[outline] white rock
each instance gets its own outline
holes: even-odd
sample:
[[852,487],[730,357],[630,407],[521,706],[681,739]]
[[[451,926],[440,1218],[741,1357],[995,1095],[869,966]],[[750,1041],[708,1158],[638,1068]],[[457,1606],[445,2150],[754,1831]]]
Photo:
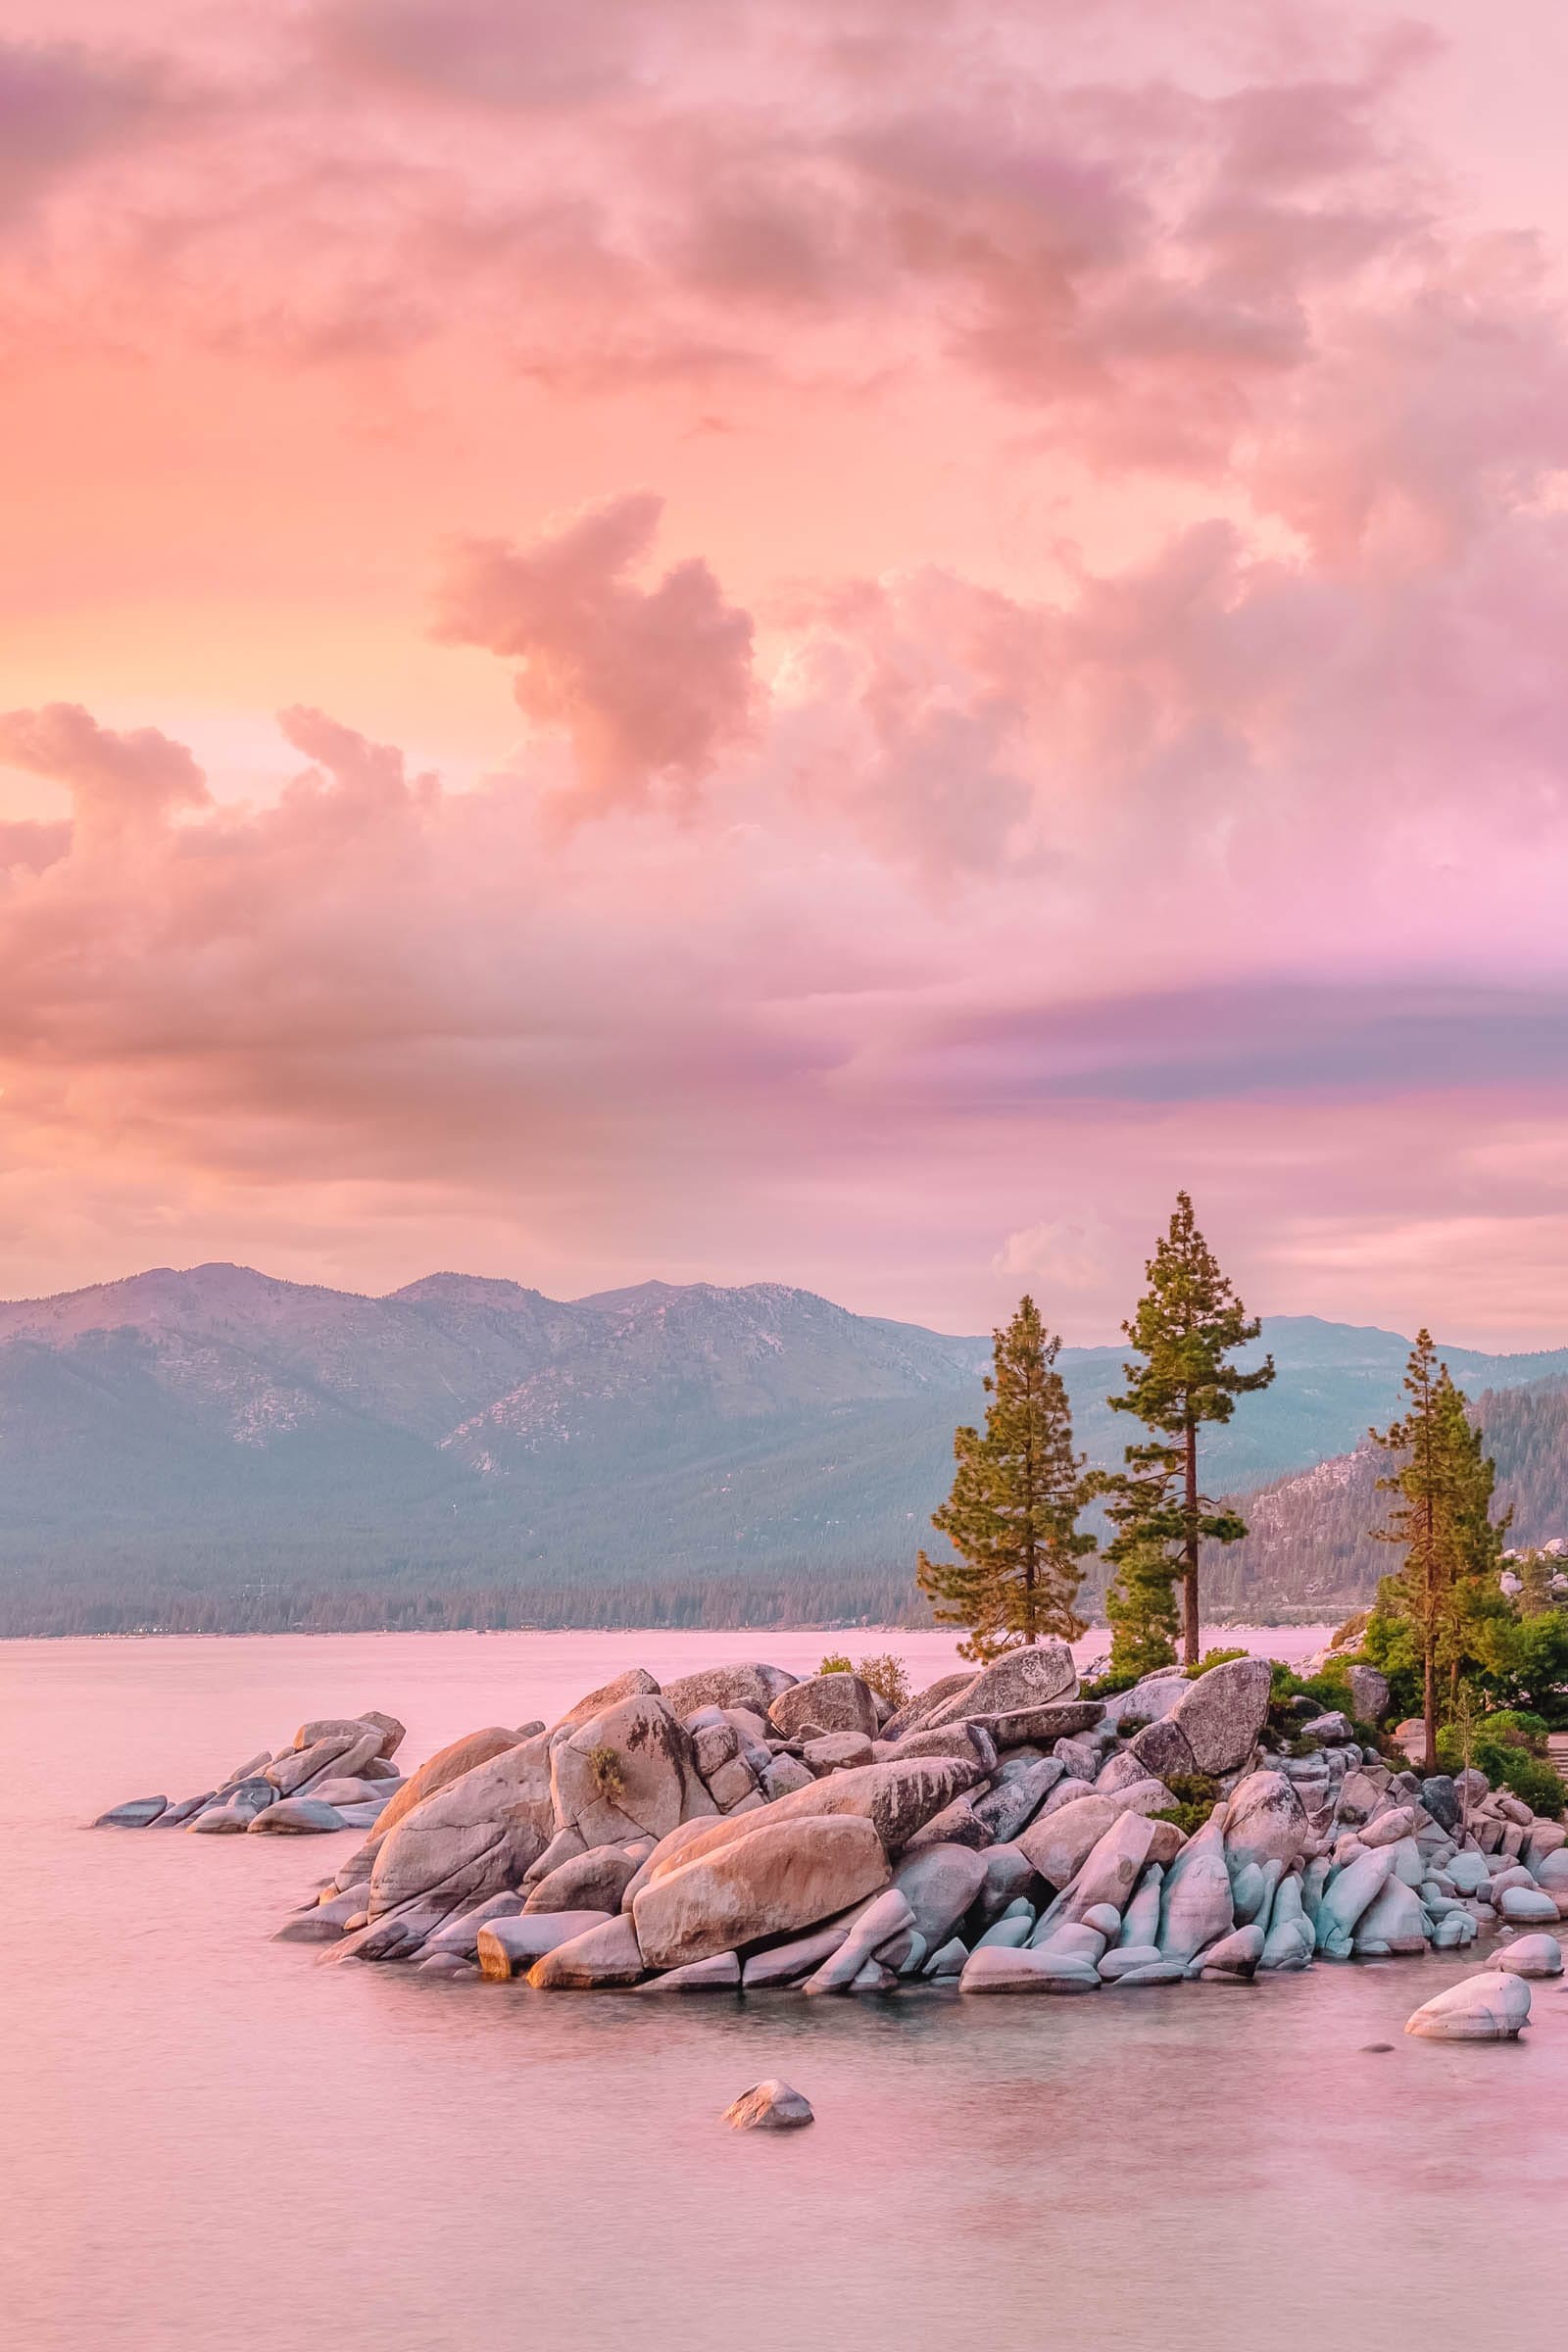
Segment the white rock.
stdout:
[[1469,1977],[1420,2007],[1405,2024],[1405,2034],[1420,2037],[1456,2040],[1496,2040],[1514,2038],[1528,2021],[1531,2008],[1530,1986],[1524,1979],[1498,1969]]

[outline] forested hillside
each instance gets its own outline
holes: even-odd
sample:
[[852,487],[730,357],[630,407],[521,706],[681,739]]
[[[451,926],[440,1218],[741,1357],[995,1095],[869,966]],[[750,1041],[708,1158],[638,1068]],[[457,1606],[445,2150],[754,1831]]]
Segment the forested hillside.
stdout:
[[[1238,1612],[1283,1600],[1329,1610],[1368,1599],[1395,1560],[1372,1532],[1387,1522],[1387,1498],[1376,1486],[1390,1465],[1369,1442],[1351,1451],[1275,1481],[1240,1498],[1250,1532],[1245,1542],[1229,1548],[1210,1547],[1206,1591]],[[1497,1466],[1497,1507],[1513,1509],[1509,1543],[1528,1548],[1568,1533],[1568,1381],[1558,1377],[1513,1390],[1484,1392],[1474,1401],[1486,1444]]]
[[[921,1621],[912,1561],[951,1479],[954,1425],[980,1415],[989,1342],[858,1315],[789,1286],[648,1285],[566,1302],[506,1281],[442,1273],[379,1298],[277,1281],[242,1267],[151,1272],[55,1298],[0,1303],[0,1634],[535,1623]],[[1407,1342],[1395,1334],[1283,1317],[1264,1326],[1279,1377],[1214,1435],[1205,1461],[1210,1488],[1240,1491],[1272,1476],[1248,1545],[1213,1564],[1210,1591],[1253,1609],[1320,1606],[1320,1596],[1363,1591],[1375,1570],[1334,1464],[1305,1485],[1285,1476],[1343,1450],[1396,1407]],[[1134,1429],[1105,1402],[1122,1384],[1122,1346],[1061,1350],[1080,1445],[1098,1464],[1115,1461]],[[1568,1373],[1568,1355],[1489,1357],[1446,1351],[1471,1390]],[[1556,1464],[1544,1439],[1531,1475],[1550,1517]],[[1085,1595],[1097,1601],[1102,1576],[1092,1563]]]

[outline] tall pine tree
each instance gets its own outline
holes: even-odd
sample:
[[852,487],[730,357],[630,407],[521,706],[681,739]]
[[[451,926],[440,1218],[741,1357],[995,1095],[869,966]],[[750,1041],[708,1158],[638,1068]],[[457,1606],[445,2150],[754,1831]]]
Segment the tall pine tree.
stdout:
[[984,1385],[990,1397],[984,1431],[962,1426],[955,1434],[956,1476],[950,1496],[931,1521],[960,1556],[951,1562],[918,1556],[918,1579],[939,1622],[969,1629],[958,1654],[979,1663],[1052,1634],[1072,1641],[1085,1629],[1074,1608],[1085,1556],[1095,1549],[1095,1538],[1076,1527],[1086,1491],[1084,1458],[1074,1451],[1070,1404],[1055,1363],[1060,1338],[1048,1338],[1033,1299],[1025,1296],[1007,1329],[994,1332],[994,1363]]
[[[1162,1499],[1150,1538],[1174,1549],[1181,1586],[1184,1663],[1194,1667],[1200,1655],[1199,1556],[1203,1540],[1232,1543],[1246,1535],[1245,1522],[1201,1494],[1199,1481],[1199,1431],[1204,1423],[1222,1424],[1232,1417],[1237,1396],[1264,1388],[1275,1378],[1272,1356],[1252,1371],[1243,1373],[1230,1360],[1231,1352],[1260,1336],[1260,1321],[1250,1319],[1196,1225],[1192,1200],[1182,1191],[1168,1228],[1146,1267],[1149,1288],[1123,1332],[1144,1360],[1124,1367],[1129,1393],[1108,1398],[1112,1408],[1136,1414],[1160,1440],[1152,1451],[1173,1454],[1174,1523]],[[1150,1448],[1129,1447],[1127,1480],[1136,1488],[1139,1473],[1134,1457],[1147,1455]]]
[[1495,1466],[1483,1452],[1481,1433],[1470,1423],[1466,1399],[1436,1353],[1430,1333],[1423,1327],[1408,1359],[1404,1387],[1409,1402],[1404,1416],[1371,1437],[1398,1464],[1378,1486],[1397,1498],[1377,1538],[1403,1547],[1403,1563],[1379,1589],[1377,1614],[1421,1672],[1425,1765],[1435,1771],[1442,1686],[1451,1714],[1465,1671],[1488,1663],[1494,1620],[1511,1615],[1501,1601],[1497,1581],[1507,1518],[1498,1523],[1491,1517]]
[[1114,1571],[1106,1592],[1106,1613],[1111,1631],[1110,1671],[1115,1677],[1139,1680],[1174,1662],[1179,1620],[1176,1587],[1183,1569],[1179,1547],[1183,1532],[1178,1492],[1180,1460],[1174,1447],[1153,1443],[1125,1448],[1126,1468],[1119,1474],[1103,1474],[1094,1484],[1108,1498],[1106,1508],[1115,1532],[1104,1552]]

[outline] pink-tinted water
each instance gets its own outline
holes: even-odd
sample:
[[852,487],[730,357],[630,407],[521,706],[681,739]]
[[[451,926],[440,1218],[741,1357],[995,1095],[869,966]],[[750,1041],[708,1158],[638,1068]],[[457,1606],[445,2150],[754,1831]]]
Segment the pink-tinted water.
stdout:
[[[1203,1985],[1076,2000],[970,2000],[914,1992],[887,2001],[533,1995],[524,1986],[438,1985],[389,1968],[317,1968],[310,1950],[268,1940],[280,1916],[349,1843],[85,1832],[80,1822],[123,1795],[193,1790],[310,1715],[383,1705],[407,1721],[415,1758],[471,1725],[548,1715],[636,1658],[668,1675],[727,1655],[813,1667],[822,1635],[385,1637],[0,1645],[0,1776],[6,1917],[0,2330],[24,2352],[471,2352],[481,2346],[728,2352],[753,2343],[876,2352],[1037,2352],[1055,2344],[1134,2352],[1375,2345],[1383,2352],[1552,2352],[1563,2341],[1568,2164],[1568,1992],[1538,1986],[1535,2025],[1519,2046],[1442,2046],[1402,2038],[1404,2017],[1468,1964],[1443,1960],[1327,1968],[1247,1990]],[[734,2136],[716,2119],[739,2089],[781,2073],[812,2098],[819,2121],[800,2134]],[[863,1645],[901,1649],[923,1680],[952,1662],[938,1636],[886,1635]],[[1253,1645],[1300,1656],[1321,1637],[1268,1633]]]

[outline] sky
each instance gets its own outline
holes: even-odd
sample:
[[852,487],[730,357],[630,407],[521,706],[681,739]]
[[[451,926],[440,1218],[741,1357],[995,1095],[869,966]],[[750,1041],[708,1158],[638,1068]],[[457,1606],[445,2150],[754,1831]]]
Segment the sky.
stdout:
[[163,1264],[235,1258],[295,1279],[381,1291],[440,1267],[510,1276],[563,1297],[641,1279],[799,1282],[863,1311],[983,1329],[1029,1288],[1070,1342],[1112,1337],[1181,1185],[1249,1304],[1521,1348],[1568,1339],[1568,181],[1559,122],[1568,35],[1558,2],[1096,0],[300,0],[260,11],[205,0],[0,0],[0,1292],[32,1296]]

